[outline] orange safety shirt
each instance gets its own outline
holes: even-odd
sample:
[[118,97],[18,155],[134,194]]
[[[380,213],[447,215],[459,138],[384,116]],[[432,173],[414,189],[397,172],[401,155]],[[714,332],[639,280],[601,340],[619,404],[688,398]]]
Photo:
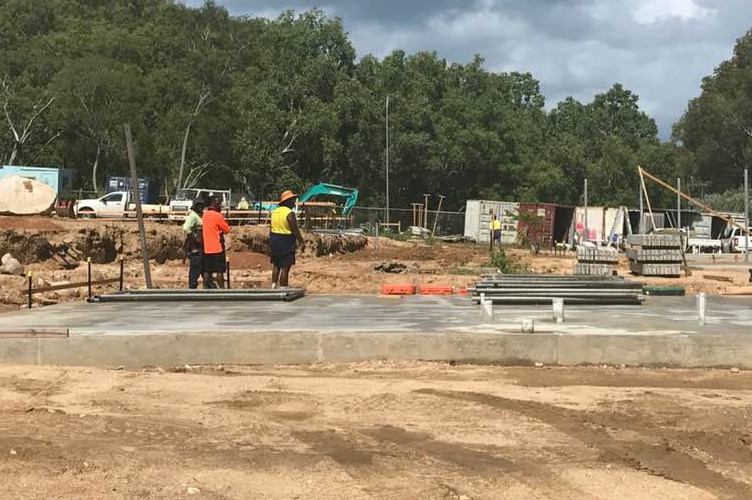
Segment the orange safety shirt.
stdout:
[[221,235],[229,233],[230,229],[229,225],[222,215],[222,214],[216,211],[207,209],[204,212],[202,219],[202,229],[204,249],[204,254],[219,254],[223,252],[221,241]]

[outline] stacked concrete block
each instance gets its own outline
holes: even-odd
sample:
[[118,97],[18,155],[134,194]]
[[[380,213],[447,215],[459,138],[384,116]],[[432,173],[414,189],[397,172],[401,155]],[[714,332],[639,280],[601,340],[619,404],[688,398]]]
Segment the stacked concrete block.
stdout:
[[630,270],[633,274],[647,276],[679,277],[681,273],[682,261],[681,239],[679,234],[639,234],[628,236],[627,241],[631,247],[627,252],[627,256],[630,262]]
[[587,275],[610,276],[614,274],[614,270],[613,266],[618,262],[618,250],[608,247],[597,247],[581,246],[577,248],[577,258],[578,262],[575,264],[574,275]]

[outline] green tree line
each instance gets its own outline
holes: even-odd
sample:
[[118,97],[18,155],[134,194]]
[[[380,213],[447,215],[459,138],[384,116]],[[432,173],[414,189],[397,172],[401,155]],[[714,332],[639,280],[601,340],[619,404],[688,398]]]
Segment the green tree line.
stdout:
[[[285,188],[300,190],[319,181],[359,187],[364,204],[383,206],[385,199],[386,101],[389,97],[389,153],[391,206],[408,207],[425,193],[446,195],[446,209],[458,209],[470,198],[582,204],[583,179],[590,179],[590,204],[634,205],[640,188],[635,166],[642,165],[664,179],[687,178],[709,181],[708,193],[738,186],[740,173],[752,152],[752,41],[749,33],[738,43],[733,60],[725,62],[703,84],[703,94],[690,103],[670,142],[660,142],[655,122],[640,109],[637,95],[617,83],[585,103],[569,98],[547,109],[538,81],[530,73],[487,71],[480,56],[465,64],[449,63],[432,52],[407,53],[397,50],[382,59],[357,55],[340,20],[317,10],[302,13],[284,12],[275,20],[233,16],[212,1],[197,9],[164,0],[0,0],[0,102],[3,107],[0,164],[61,166],[75,170],[75,186],[99,191],[105,176],[128,172],[123,123],[130,123],[136,139],[140,175],[161,180],[167,193],[193,185],[241,190],[258,198],[272,198]],[[651,187],[654,205],[673,206],[672,195]]]

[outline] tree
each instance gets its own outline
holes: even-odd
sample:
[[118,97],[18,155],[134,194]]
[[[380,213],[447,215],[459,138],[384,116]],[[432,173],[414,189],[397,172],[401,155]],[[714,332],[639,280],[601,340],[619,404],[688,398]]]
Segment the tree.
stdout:
[[732,58],[720,64],[711,75],[703,79],[701,95],[690,102],[686,111],[679,123],[674,128],[673,140],[688,150],[692,155],[689,168],[694,175],[711,182],[711,188],[718,191],[738,186],[742,177],[742,172],[752,159],[752,29],[736,42]]

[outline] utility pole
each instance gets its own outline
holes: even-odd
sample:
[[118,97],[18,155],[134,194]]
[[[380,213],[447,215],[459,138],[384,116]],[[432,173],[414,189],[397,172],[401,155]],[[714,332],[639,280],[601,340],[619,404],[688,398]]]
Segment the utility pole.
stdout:
[[744,175],[744,195],[745,217],[745,228],[748,230],[744,233],[746,234],[745,241],[745,262],[749,262],[749,241],[750,237],[749,230],[749,189],[748,168],[745,168]]
[[390,221],[390,206],[389,183],[389,97],[387,94],[386,99],[386,124],[385,128],[386,134],[386,162],[385,160],[386,168],[385,176],[386,178],[386,216],[385,218],[388,225]]
[[434,222],[433,228],[431,234],[432,238],[435,234],[436,228],[441,209],[443,198],[444,200],[445,196],[439,194],[439,201],[436,216]]
[[[681,222],[681,197],[678,193],[677,196],[677,228],[680,232],[682,227]],[[681,179],[677,177],[677,192],[681,192]]]
[[[152,288],[152,282],[149,261],[149,255],[146,243],[146,236],[139,190],[138,178],[135,157],[135,153],[129,124],[124,124],[124,130],[126,138],[127,153],[130,167],[132,189],[132,195],[135,200],[137,220],[139,230],[142,256],[143,258],[145,283],[148,290]],[[126,209],[128,208],[127,197],[126,198]]]
[[642,183],[640,183],[639,190],[639,212],[638,227],[637,234],[643,234],[642,224],[644,208],[644,203],[642,187]]
[[582,241],[589,241],[588,218],[588,181],[586,178],[584,181],[584,227],[585,235]]
[[428,219],[428,204],[430,196],[430,194],[424,194],[424,208],[425,214],[424,216],[423,226],[427,231]]

